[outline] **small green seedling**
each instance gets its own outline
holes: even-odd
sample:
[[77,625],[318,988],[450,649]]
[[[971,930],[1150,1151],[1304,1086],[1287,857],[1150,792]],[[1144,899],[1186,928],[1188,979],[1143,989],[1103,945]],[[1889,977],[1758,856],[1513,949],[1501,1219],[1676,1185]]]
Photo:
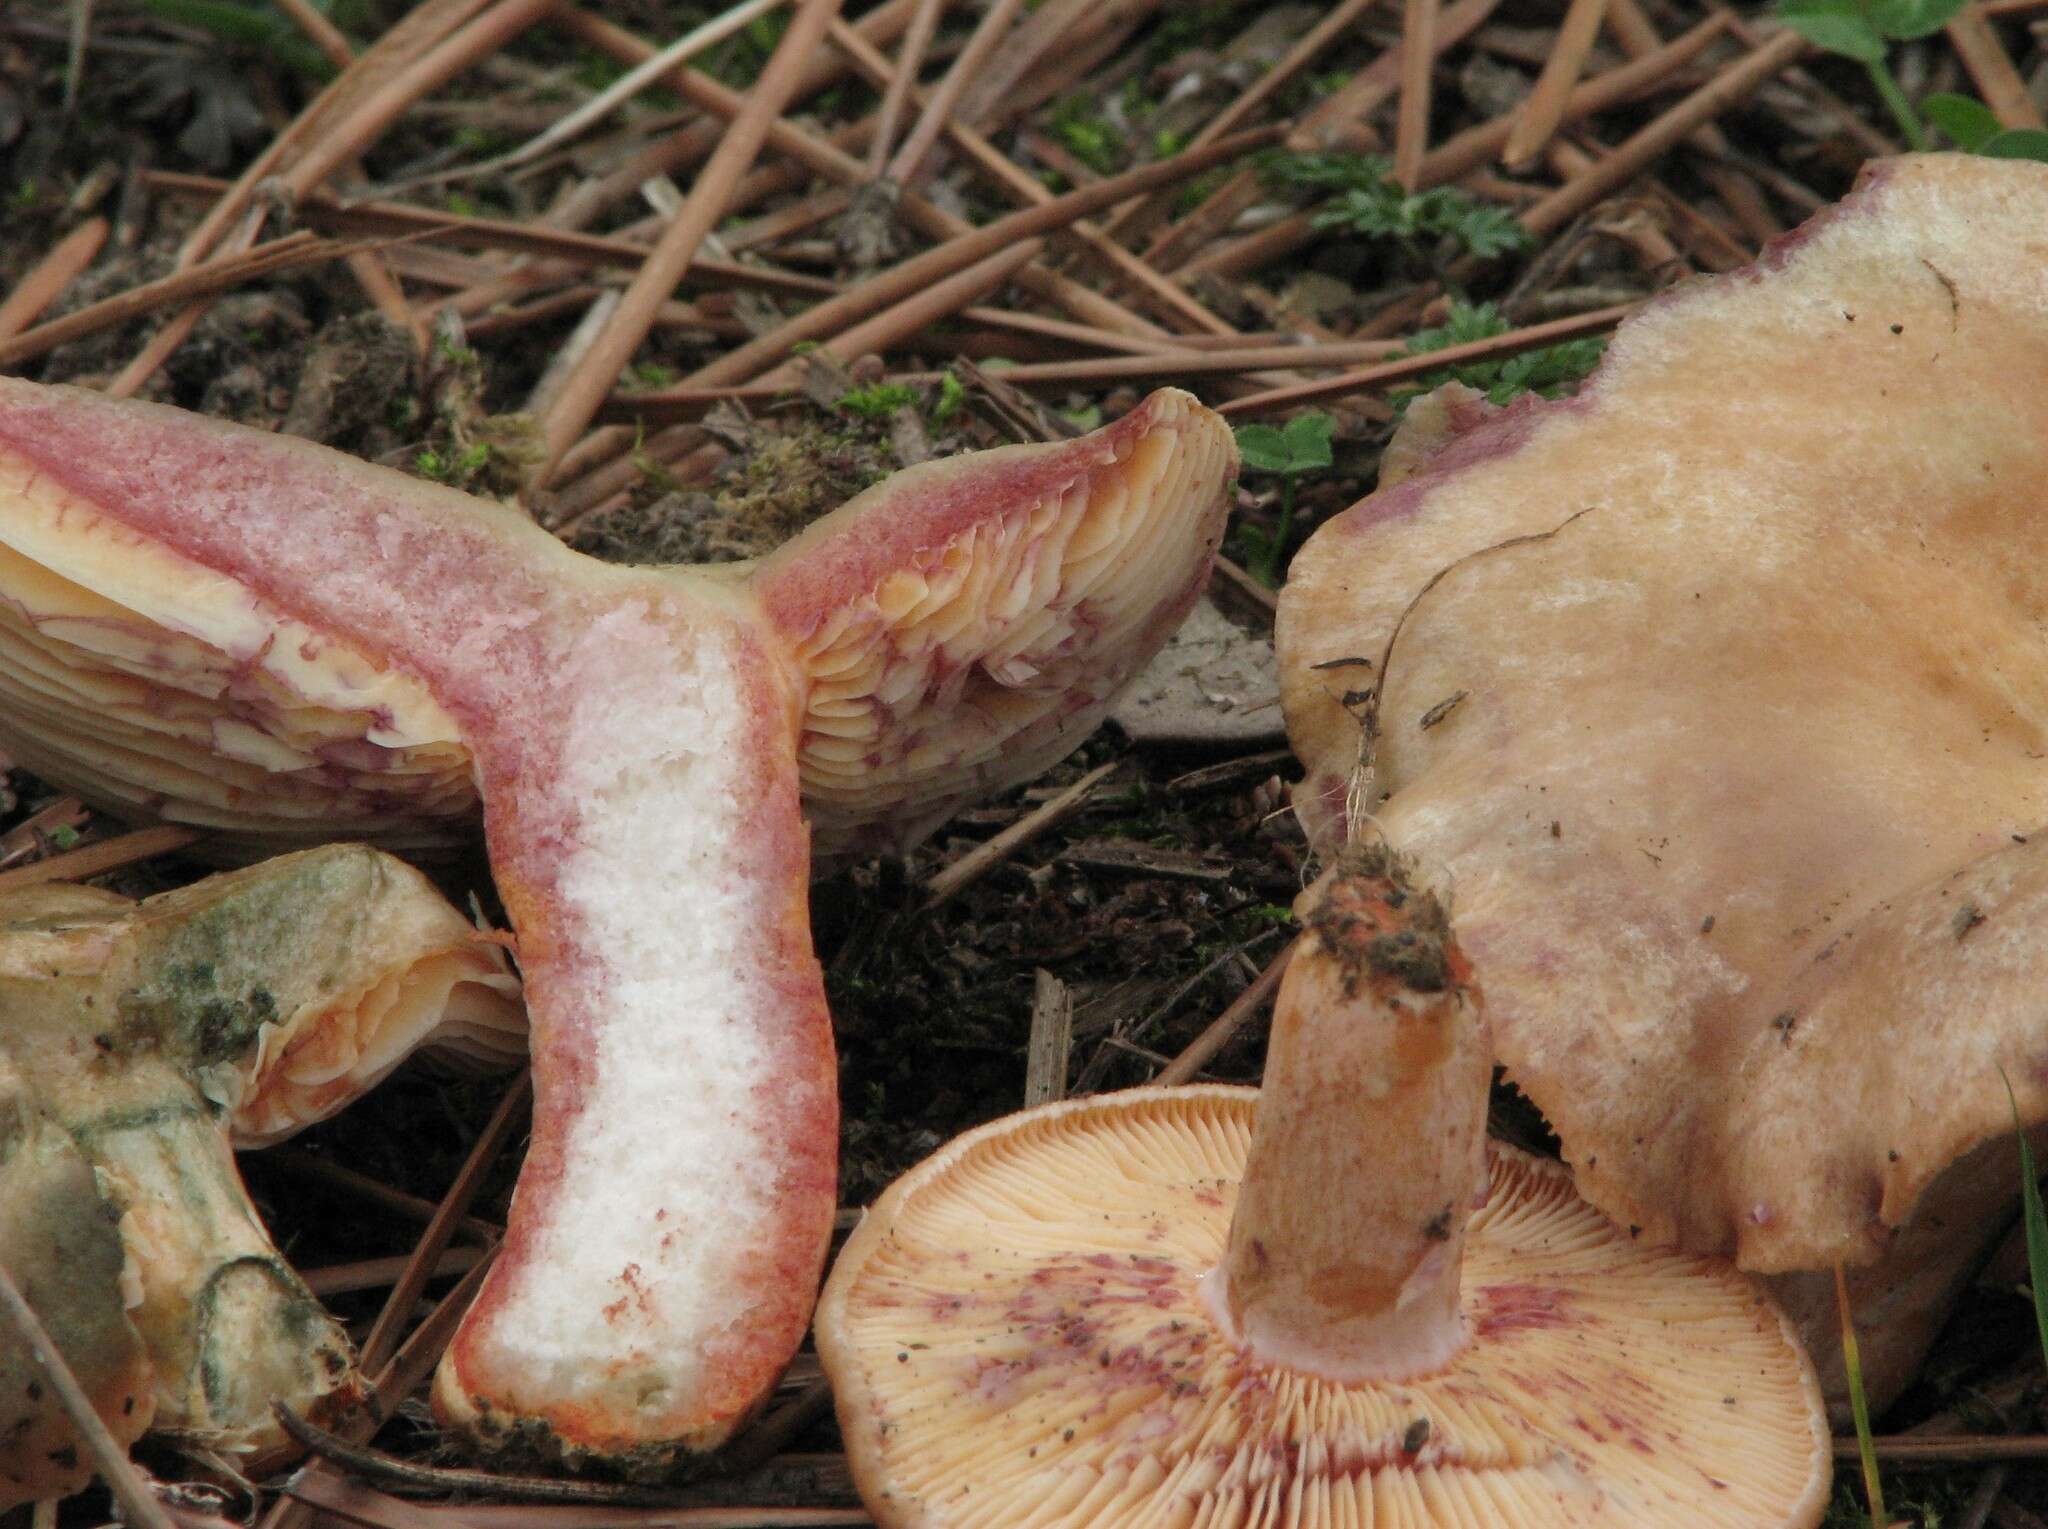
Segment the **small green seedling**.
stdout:
[[1370,238],[1394,239],[1415,259],[1427,253],[1424,244],[1447,237],[1471,255],[1488,258],[1521,250],[1532,242],[1528,230],[1507,210],[1478,200],[1456,189],[1440,187],[1409,195],[1392,177],[1389,163],[1382,157],[1351,154],[1270,154],[1261,165],[1269,181],[1324,190],[1333,195],[1310,219],[1315,229],[1344,228]]
[[954,372],[948,371],[941,376],[938,394],[932,406],[930,416],[933,423],[944,424],[952,419],[964,405],[966,397],[966,389]]
[[[1416,388],[1396,392],[1393,400],[1398,410],[1411,400],[1449,380],[1481,390],[1497,406],[1529,391],[1546,398],[1557,398],[1574,387],[1596,366],[1604,353],[1605,339],[1594,337],[1528,350],[1498,360],[1470,362],[1424,376]],[[1444,325],[1418,331],[1407,341],[1407,355],[1420,355],[1505,334],[1512,327],[1494,304],[1452,303]]]
[[1934,93],[1922,99],[1921,110],[1927,120],[1964,151],[1990,157],[2048,161],[2048,131],[2028,128],[2006,129],[1988,107],[1973,98],[1951,93]]
[[1243,467],[1248,471],[1271,473],[1282,478],[1280,524],[1270,536],[1251,526],[1240,527],[1240,533],[1252,551],[1247,570],[1266,587],[1279,586],[1280,564],[1292,527],[1296,478],[1306,473],[1326,468],[1332,464],[1331,436],[1334,422],[1326,413],[1310,412],[1295,416],[1281,428],[1260,424],[1239,425],[1234,431]]
[[1917,112],[1887,62],[1891,44],[1915,40],[1939,31],[1960,12],[1967,0],[1779,0],[1777,19],[1818,48],[1863,65],[1878,96],[1892,115],[1910,151],[1928,150],[1930,123],[1963,150],[1992,157],[2048,160],[2048,133],[2033,129],[2006,129],[1982,102],[1944,92],[1928,97]]
[[888,419],[900,409],[917,403],[917,391],[906,383],[878,383],[854,389],[842,395],[835,403],[839,409],[865,419]]

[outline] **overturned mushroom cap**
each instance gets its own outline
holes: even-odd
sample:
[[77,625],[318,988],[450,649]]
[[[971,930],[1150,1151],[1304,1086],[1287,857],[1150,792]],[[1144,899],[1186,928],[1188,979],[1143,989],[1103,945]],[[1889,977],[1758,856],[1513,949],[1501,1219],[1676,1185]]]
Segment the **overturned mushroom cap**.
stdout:
[[[111,893],[54,883],[0,896],[0,1059],[33,1080],[32,1110],[71,1142],[106,1208],[69,1206],[81,1225],[67,1234],[50,1214],[25,1224],[6,1255],[17,1270],[100,1222],[127,1252],[124,1290],[148,1360],[155,1428],[256,1469],[291,1447],[271,1412],[273,1399],[316,1417],[330,1415],[357,1396],[352,1347],[270,1242],[238,1176],[229,1143],[271,1141],[331,1112],[369,1087],[427,1035],[448,1009],[517,1038],[517,991],[500,958],[417,873],[377,851],[345,844],[299,853],[134,904]],[[99,1409],[123,1437],[141,1428],[121,1426],[134,1413],[125,1401]]]
[[[1864,1262],[1865,1370],[1880,1396],[1897,1390],[2015,1180],[2003,1070],[2029,1126],[2048,1120],[2048,840],[2048,651],[2040,636],[2048,610],[2048,284],[2048,166],[1917,154],[1875,167],[1855,193],[1742,272],[1678,289],[1621,327],[1602,367],[1573,400],[1490,410],[1470,399],[1441,402],[1441,446],[1410,475],[1321,528],[1293,564],[1278,626],[1289,731],[1309,773],[1298,802],[1324,838],[1371,812],[1394,839],[1447,864],[1458,885],[1457,933],[1487,982],[1500,1058],[1553,1125],[1590,1201],[1645,1236],[1773,1272]],[[1817,1350],[1833,1349],[1812,1280],[1793,1280]]]
[[1113,688],[1143,664],[1204,581],[1236,464],[1229,432],[1212,413],[1170,391],[1085,439],[935,466],[869,495],[750,573],[609,567],[571,552],[520,514],[296,442],[94,395],[0,381],[0,540],[17,558],[0,570],[0,602],[16,635],[0,664],[29,705],[0,707],[0,735],[27,766],[119,810],[218,824],[257,842],[358,828],[405,842],[448,837],[482,802],[495,879],[514,925],[533,1030],[535,1126],[504,1249],[445,1357],[434,1392],[441,1413],[487,1442],[656,1470],[678,1450],[714,1447],[751,1413],[797,1346],[808,1316],[835,1202],[836,1084],[823,991],[806,924],[809,854],[798,789],[828,775],[820,801],[870,773],[885,786],[821,813],[821,838],[838,847],[904,841],[964,794],[1000,787],[1071,742]]
[[[0,1050],[0,1259],[117,1442],[130,1443],[149,1426],[153,1413],[150,1362],[127,1312],[129,1288],[116,1210],[105,1201],[91,1168],[66,1131],[42,1111],[22,1071]],[[26,1501],[67,1496],[83,1488],[94,1474],[91,1460],[37,1360],[11,1331],[0,1330],[0,1512]]]
[[1025,1111],[960,1138],[891,1187],[847,1243],[821,1302],[818,1331],[857,1483],[879,1522],[896,1527],[1101,1525],[1170,1521],[1216,1525],[1776,1525],[1813,1522],[1825,1500],[1825,1435],[1816,1426],[1813,1384],[1783,1318],[1725,1265],[1643,1249],[1579,1199],[1563,1167],[1493,1144],[1488,1199],[1466,1228],[1462,1313],[1469,1344],[1442,1368],[1398,1383],[1346,1384],[1255,1362],[1219,1331],[1198,1283],[1221,1260],[1254,1129],[1255,1091],[1207,1086],[1122,1093]]
[[215,876],[148,900],[135,910],[125,1013],[155,1016],[181,1030],[206,1096],[226,1112],[234,1146],[266,1146],[332,1114],[369,1090],[423,1045],[487,1065],[515,1065],[526,1053],[526,1028],[517,981],[501,948],[481,936],[415,868],[364,845],[335,845]]

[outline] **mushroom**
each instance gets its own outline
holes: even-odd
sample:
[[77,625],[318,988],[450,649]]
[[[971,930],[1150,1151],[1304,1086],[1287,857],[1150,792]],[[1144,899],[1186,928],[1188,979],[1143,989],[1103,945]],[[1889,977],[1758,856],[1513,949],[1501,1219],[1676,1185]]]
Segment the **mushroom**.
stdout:
[[1384,848],[1353,850],[1306,897],[1308,927],[1279,992],[1263,1091],[1217,1086],[1143,1089],[1030,1109],[967,1134],[893,1184],[849,1238],[821,1299],[816,1332],[857,1486],[876,1520],[891,1529],[1176,1523],[1250,1528],[1273,1525],[1813,1525],[1826,1505],[1830,1445],[1816,1382],[1783,1315],[1725,1263],[1646,1249],[1577,1198],[1565,1168],[1483,1139],[1490,1057],[1479,993],[1438,902]]
[[[45,1115],[21,1069],[0,1050],[0,1261],[59,1348],[92,1405],[120,1445],[131,1443],[149,1426],[154,1408],[149,1360],[125,1306],[126,1259],[114,1209],[106,1203],[91,1168],[66,1131]],[[65,1497],[87,1486],[93,1474],[92,1459],[27,1345],[0,1340],[0,1513],[26,1501]]]
[[1235,457],[1228,429],[1185,394],[1165,390],[1090,437],[930,463],[892,477],[748,570],[624,569],[577,556],[520,514],[310,446],[164,410],[0,382],[0,627],[0,736],[27,767],[111,807],[221,825],[259,840],[360,829],[388,842],[427,842],[458,829],[480,795],[494,872],[514,925],[533,1027],[535,1126],[504,1248],[436,1377],[439,1411],[485,1442],[648,1470],[725,1439],[771,1386],[804,1332],[834,1210],[837,1118],[831,1039],[806,917],[809,853],[798,788],[808,791],[821,854],[908,843],[959,802],[1022,778],[1079,741],[1196,597],[1220,533]]
[[2048,166],[1918,154],[1875,166],[1852,195],[1738,273],[1676,289],[1623,324],[1596,375],[1569,401],[1440,399],[1419,424],[1442,440],[1414,471],[1320,528],[1293,563],[1277,623],[1288,727],[1308,774],[1296,801],[1315,838],[1337,844],[1364,814],[1456,877],[1459,938],[1485,973],[1501,1060],[1554,1128],[1589,1200],[1646,1238],[1771,1274],[1841,1396],[1830,1270],[1847,1262],[1874,1404],[1903,1386],[2020,1182],[2003,1070],[2029,1130],[2048,1122],[2048,841],[2048,653],[2044,473],[2048,473]]
[[[125,1285],[152,1376],[155,1429],[255,1470],[291,1449],[270,1408],[274,1397],[313,1417],[332,1415],[358,1394],[351,1344],[271,1244],[236,1171],[231,1146],[274,1140],[336,1109],[381,1077],[452,1009],[464,1027],[486,1018],[512,1029],[516,987],[495,951],[411,868],[365,846],[338,845],[299,853],[135,903],[110,892],[61,884],[33,885],[0,898],[0,1056],[29,1080],[16,1109],[66,1133],[97,1186],[91,1197],[66,1187],[65,1227],[53,1209],[27,1218],[7,1250],[36,1260],[102,1223],[128,1251]],[[101,1304],[92,1306],[99,1338],[82,1346],[95,1367],[115,1326]],[[100,1409],[111,1427],[134,1418],[125,1399]],[[59,1346],[78,1359],[60,1324]]]

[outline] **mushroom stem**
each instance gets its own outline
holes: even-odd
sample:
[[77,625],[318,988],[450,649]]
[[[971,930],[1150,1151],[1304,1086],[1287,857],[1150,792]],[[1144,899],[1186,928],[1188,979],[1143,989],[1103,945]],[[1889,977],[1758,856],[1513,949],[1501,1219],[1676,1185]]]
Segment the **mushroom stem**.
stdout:
[[1250,1157],[1221,1265],[1204,1282],[1204,1294],[1224,1330],[1259,1361],[1341,1383],[1405,1378],[1440,1368],[1464,1345],[1458,1286],[1467,1219],[1486,1184],[1484,1126],[1491,1057],[1480,997],[1438,897],[1412,885],[1409,868],[1384,847],[1350,850],[1308,897],[1307,932],[1279,992]]

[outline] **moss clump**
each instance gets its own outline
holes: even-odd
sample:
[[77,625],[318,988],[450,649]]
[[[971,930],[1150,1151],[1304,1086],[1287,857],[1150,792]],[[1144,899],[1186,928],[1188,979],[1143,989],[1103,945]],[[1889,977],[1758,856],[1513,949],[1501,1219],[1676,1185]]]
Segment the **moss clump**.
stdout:
[[626,564],[727,563],[761,556],[895,470],[898,463],[887,439],[887,420],[825,418],[786,424],[751,424],[733,439],[738,448],[706,490],[683,490],[650,473],[646,495],[592,520],[570,539],[576,549],[609,562]]

